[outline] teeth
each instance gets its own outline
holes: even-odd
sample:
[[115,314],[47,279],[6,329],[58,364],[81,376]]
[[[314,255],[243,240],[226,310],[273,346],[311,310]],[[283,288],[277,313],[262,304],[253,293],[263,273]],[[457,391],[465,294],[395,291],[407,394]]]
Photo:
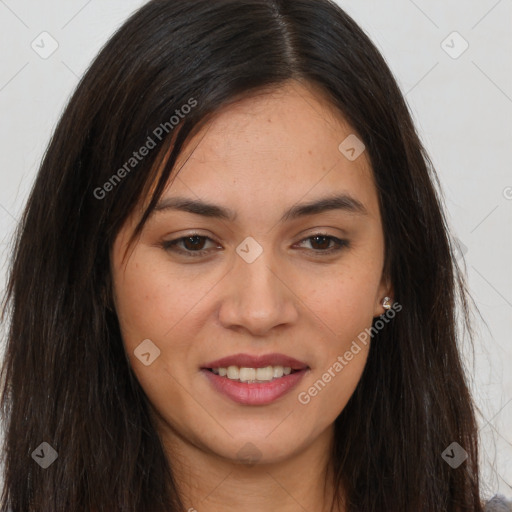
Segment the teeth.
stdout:
[[238,367],[234,366],[229,366],[227,369],[227,377],[234,380],[237,379],[239,379],[239,371]]
[[259,381],[268,381],[272,380],[273,376],[273,367],[271,366],[266,366],[268,367],[260,368],[256,369],[255,375],[255,379]]
[[275,366],[269,366],[261,368],[251,368],[234,366],[230,366],[226,368],[213,368],[212,372],[220,376],[229,378],[231,380],[237,380],[240,382],[248,382],[252,383],[257,382],[267,382],[291,373],[291,367]]
[[284,372],[284,368],[281,366],[277,366],[273,368],[273,377],[275,378],[279,378],[283,376]]
[[240,368],[238,378],[239,376],[239,380],[243,382],[247,382],[255,380],[256,376],[256,370],[253,368]]

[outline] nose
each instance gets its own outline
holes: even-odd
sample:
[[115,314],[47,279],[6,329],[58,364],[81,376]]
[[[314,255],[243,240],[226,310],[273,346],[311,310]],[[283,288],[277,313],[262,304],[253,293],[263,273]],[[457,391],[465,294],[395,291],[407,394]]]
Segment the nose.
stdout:
[[245,330],[254,336],[265,336],[274,328],[278,326],[290,325],[296,322],[299,316],[298,308],[299,298],[293,290],[293,282],[289,275],[278,269],[265,250],[257,260],[249,264],[237,255],[233,268],[227,277],[227,283],[225,287],[219,312],[219,321],[226,329]]

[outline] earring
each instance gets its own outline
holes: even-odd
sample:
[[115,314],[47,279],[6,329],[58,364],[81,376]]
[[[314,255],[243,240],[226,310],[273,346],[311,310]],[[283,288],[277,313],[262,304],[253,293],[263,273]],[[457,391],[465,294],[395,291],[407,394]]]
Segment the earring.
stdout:
[[387,310],[391,309],[392,305],[392,299],[393,298],[385,296],[382,302],[382,307],[386,310]]

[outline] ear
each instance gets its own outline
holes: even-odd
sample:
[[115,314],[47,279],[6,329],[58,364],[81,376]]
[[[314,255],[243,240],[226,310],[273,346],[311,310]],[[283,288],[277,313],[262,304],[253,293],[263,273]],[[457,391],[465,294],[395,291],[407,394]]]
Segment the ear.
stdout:
[[374,314],[373,313],[374,318],[378,317],[382,315],[386,312],[382,304],[384,298],[387,297],[394,298],[394,288],[389,277],[383,275],[383,276],[379,285],[375,299]]

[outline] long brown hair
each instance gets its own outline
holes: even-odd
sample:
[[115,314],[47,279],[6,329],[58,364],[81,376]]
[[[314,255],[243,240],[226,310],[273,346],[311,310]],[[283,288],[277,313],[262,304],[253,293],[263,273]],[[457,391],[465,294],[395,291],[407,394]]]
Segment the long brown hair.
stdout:
[[[386,247],[386,268],[403,311],[374,337],[364,373],[353,396],[336,421],[333,459],[338,489],[345,489],[349,512],[480,511],[477,441],[474,411],[458,351],[457,303],[465,320],[469,320],[464,285],[453,254],[435,174],[419,140],[404,99],[383,57],[355,22],[330,0],[152,0],[130,17],[105,46],[81,80],[52,136],[17,232],[3,313],[10,321],[4,366],[1,404],[6,433],[3,457],[5,476],[1,512],[70,511],[147,512],[184,510],[163,445],[149,417],[147,398],[128,365],[115,312],[109,308],[110,282],[109,251],[119,230],[142,197],[153,191],[139,231],[160,197],[185,142],[223,105],[247,94],[292,80],[316,83],[363,140],[371,161],[379,196]],[[441,454],[454,440],[465,449],[469,458],[455,470],[443,460]],[[44,470],[30,455],[45,441],[59,453],[56,461]],[[160,147],[134,163],[133,154],[150,140]],[[154,173],[168,149],[172,149],[160,177]]]

